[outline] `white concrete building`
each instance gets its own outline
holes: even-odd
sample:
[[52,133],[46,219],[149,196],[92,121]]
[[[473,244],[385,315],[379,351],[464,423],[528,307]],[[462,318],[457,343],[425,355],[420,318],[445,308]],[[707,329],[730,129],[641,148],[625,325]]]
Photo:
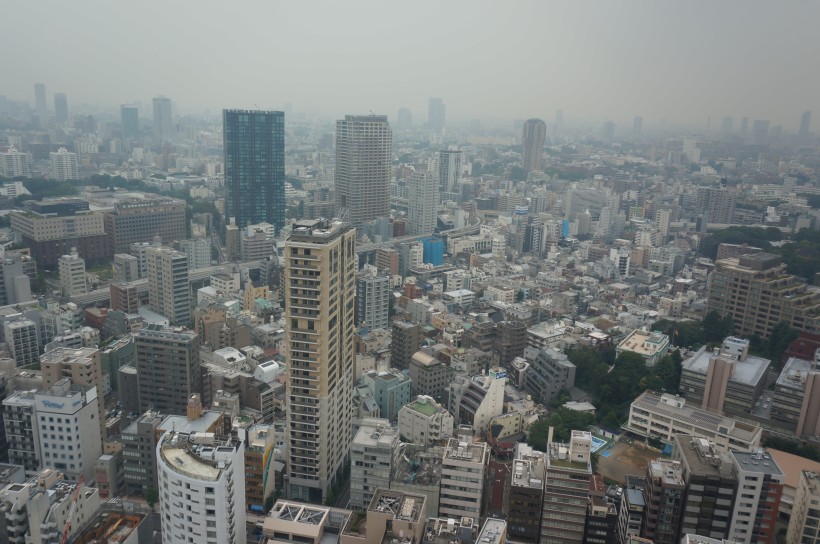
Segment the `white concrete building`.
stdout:
[[489,447],[486,443],[469,442],[463,437],[449,439],[442,461],[442,471],[440,486],[439,517],[459,519],[463,517],[472,518],[477,523],[481,516],[483,489],[486,471],[488,467],[490,454]]
[[400,443],[398,430],[391,427],[389,420],[374,418],[364,418],[351,444],[350,457],[351,466],[350,487],[350,508],[357,510],[367,510],[376,489],[389,489],[391,472]]
[[179,250],[186,254],[188,258],[189,270],[195,270],[209,267],[211,263],[211,241],[207,238],[196,238],[192,239],[182,240],[178,241]]
[[79,167],[76,153],[68,152],[66,148],[61,148],[56,152],[50,152],[51,178],[59,181],[74,180],[79,179]]
[[789,523],[786,540],[786,544],[820,544],[820,534],[817,530],[820,525],[820,475],[814,472],[803,470],[800,475],[792,513]]
[[774,542],[775,526],[778,515],[777,509],[772,507],[779,502],[785,475],[772,457],[761,448],[751,452],[730,451],[734,464],[733,473],[737,480],[737,494],[734,503],[728,535],[729,540],[742,544],[749,544],[760,542]]
[[169,544],[244,544],[246,535],[244,446],[242,441],[229,438],[219,438],[213,433],[186,434],[169,431],[164,434],[157,445],[157,466],[163,542]]
[[95,386],[72,385],[70,378],[62,378],[49,390],[39,392],[34,395],[38,437],[42,466],[54,468],[65,474],[69,479],[78,480],[82,475],[88,483],[94,480],[94,464],[102,453],[102,444],[99,421],[98,392]]
[[76,248],[73,247],[70,254],[61,256],[58,260],[58,270],[61,287],[64,295],[70,297],[87,293],[87,285],[85,271],[85,261],[78,254]]
[[0,156],[0,175],[6,178],[24,177],[26,178],[31,177],[31,170],[28,158],[28,154],[20,152],[13,146]]
[[400,435],[405,441],[416,444],[426,444],[431,441],[437,441],[451,436],[453,432],[454,419],[444,406],[438,403],[431,397],[424,395],[418,395],[415,401],[405,405],[399,410],[398,419],[398,426]]
[[407,235],[424,236],[433,234],[436,226],[439,193],[438,184],[434,176],[428,172],[416,172],[408,182],[408,214]]

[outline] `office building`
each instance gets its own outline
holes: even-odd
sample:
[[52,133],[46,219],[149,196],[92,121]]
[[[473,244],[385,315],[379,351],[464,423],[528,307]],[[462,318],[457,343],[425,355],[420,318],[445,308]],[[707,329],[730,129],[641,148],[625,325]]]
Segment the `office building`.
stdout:
[[268,223],[261,223],[253,225],[249,225],[245,228],[241,230],[240,239],[240,257],[242,261],[257,260],[264,260],[269,258],[273,255],[277,255],[277,246],[275,236],[275,227]]
[[181,328],[164,328],[158,325],[149,325],[134,336],[136,355],[136,366],[139,388],[139,400],[140,412],[151,410],[159,411],[166,414],[186,414],[189,397],[193,394],[201,394],[200,343],[198,335],[192,331]]
[[118,283],[111,283],[109,288],[111,309],[123,312],[126,314],[137,314],[141,306],[148,302],[144,300],[140,293],[141,285],[134,282],[120,282]]
[[476,375],[469,378],[462,376],[456,376],[450,384],[449,391],[449,411],[453,416],[456,424],[471,427],[474,432],[483,436],[488,431],[491,420],[503,413],[504,393],[504,387],[506,383],[506,371],[499,368],[491,368],[487,374]]
[[295,223],[285,246],[285,298],[288,315],[285,332],[286,357],[289,363],[286,389],[289,451],[289,497],[314,502],[323,502],[334,479],[341,472],[350,447],[352,427],[350,406],[352,397],[355,324],[355,274],[358,260],[355,250],[355,230],[345,223],[322,220],[308,220]]
[[38,438],[42,466],[56,469],[65,474],[69,479],[76,480],[82,477],[89,482],[94,480],[94,464],[102,453],[102,437],[99,424],[99,409],[98,392],[95,386],[74,385],[69,378],[62,378],[49,388],[34,394]]
[[738,483],[733,473],[734,466],[731,455],[727,452],[718,451],[709,440],[685,435],[675,436],[672,458],[680,463],[682,479],[686,488],[685,501],[682,505],[681,533],[704,536],[724,540],[728,534],[733,501]]
[[455,149],[450,149],[446,150],[442,150],[438,152],[438,175],[441,193],[453,194],[458,191],[462,168],[463,158],[463,154],[461,150]]
[[154,411],[146,411],[143,415],[122,430],[120,438],[123,446],[123,479],[126,493],[144,496],[149,487],[157,488],[156,453],[158,429],[163,420],[163,416]]
[[75,348],[57,347],[43,354],[40,360],[40,368],[42,373],[43,387],[47,389],[54,387],[59,381],[65,378],[69,378],[74,386],[95,387],[98,393],[96,398],[97,412],[97,418],[101,439],[106,439],[106,423],[104,401],[102,393],[104,389],[104,381],[99,350],[95,348]]
[[9,149],[0,155],[0,175],[8,179],[22,177],[27,178],[31,177],[31,171],[28,154],[20,152],[13,145]]
[[410,365],[410,361],[414,354],[421,348],[422,338],[421,326],[417,323],[406,321],[394,321],[391,328],[390,361],[393,368],[404,370],[408,369]]
[[737,258],[717,261],[709,279],[706,312],[715,311],[720,315],[732,317],[735,323],[735,333],[746,338],[756,335],[767,339],[776,324],[782,321],[800,331],[820,331],[820,292],[809,289],[804,282],[786,272],[786,267],[779,256],[768,253],[745,254]]
[[539,543],[544,483],[546,472],[545,454],[533,449],[525,443],[519,441],[515,446],[515,458],[511,466],[512,477],[509,490],[508,537],[517,542],[535,544]]
[[568,391],[574,387],[576,368],[564,353],[548,347],[537,351],[537,355],[530,365],[525,375],[525,390],[538,402],[548,406],[555,399],[560,391]]
[[209,267],[211,264],[211,240],[207,238],[193,238],[195,239],[180,240],[178,243],[179,250],[184,253],[188,258],[188,266],[189,270],[196,270]]
[[589,487],[592,475],[591,462],[591,433],[584,431],[572,430],[569,445],[552,441],[553,429],[549,429],[546,462],[546,471],[540,533],[540,543],[545,544],[555,544],[583,543],[590,492]]
[[444,362],[422,351],[417,351],[411,358],[408,372],[412,383],[412,395],[427,395],[433,398],[437,401],[441,401],[450,384],[451,370]]
[[680,385],[680,394],[692,405],[708,411],[742,417],[753,412],[757,407],[757,402],[766,386],[770,364],[769,360],[749,354],[749,340],[735,337],[727,337],[719,348],[709,352],[704,346],[683,362]]
[[784,481],[784,474],[778,465],[765,450],[759,449],[752,452],[730,451],[734,464],[733,472],[736,478],[739,496],[735,499],[731,516],[728,540],[741,544],[763,543],[768,544],[775,542],[776,525]]
[[79,166],[76,153],[69,152],[66,148],[62,147],[56,152],[50,152],[50,178],[58,181],[75,180],[79,179]]
[[420,236],[428,236],[433,234],[437,223],[438,201],[439,197],[437,183],[433,175],[428,172],[415,172],[408,182],[408,212],[407,235]]
[[385,116],[370,115],[366,116],[347,115],[344,120],[338,120],[336,124],[336,139],[335,194],[337,212],[355,227],[360,227],[364,224],[377,218],[390,216],[389,185],[392,175],[392,131]]
[[188,273],[188,258],[185,254],[166,247],[151,247],[146,250],[147,271],[149,292],[149,302],[152,310],[167,318],[172,325],[188,325],[191,321],[191,311],[190,288]]
[[[628,544],[636,541],[632,539],[641,539],[647,508],[644,493],[646,482],[645,478],[636,476],[627,476],[623,487],[618,516],[618,522],[616,532],[618,541],[622,544]],[[646,539],[646,544],[652,542]]]
[[786,538],[786,544],[818,544],[820,537],[818,530],[820,526],[820,475],[814,472],[802,470],[800,476],[792,512],[789,522]]
[[465,517],[471,518],[477,523],[482,516],[485,480],[489,466],[490,448],[485,442],[472,442],[470,437],[449,438],[442,460],[442,474],[440,484],[439,517],[459,519]]
[[527,337],[527,323],[515,319],[508,319],[498,323],[496,328],[497,336],[497,343],[494,347],[499,356],[499,364],[503,366],[509,366],[514,359],[523,355]]
[[446,126],[446,106],[444,103],[442,98],[432,97],[428,101],[428,127],[433,130],[440,131]]
[[364,418],[351,444],[350,459],[351,468],[350,485],[350,508],[356,510],[366,510],[370,504],[377,489],[389,489],[391,472],[393,468],[400,441],[398,431],[390,425],[390,421],[386,419]]
[[438,403],[431,397],[424,395],[418,395],[414,401],[405,404],[398,410],[398,427],[400,434],[407,442],[415,444],[426,444],[439,441],[452,436],[454,427],[454,419],[444,406]]
[[140,278],[139,269],[139,259],[133,255],[127,254],[116,254],[114,257],[114,279],[121,282],[132,282],[137,280]]
[[244,544],[246,540],[244,445],[240,440],[211,433],[186,434],[171,431],[164,434],[157,445],[157,468],[159,484],[159,501],[162,520],[162,541],[167,544],[188,544],[192,542],[207,544]]
[[264,512],[266,498],[274,492],[275,472],[273,457],[274,456],[275,436],[273,425],[269,425],[258,423],[248,429],[247,434],[245,452],[245,506],[248,511]]
[[382,329],[386,331],[389,327],[389,312],[391,292],[390,287],[390,277],[386,275],[381,275],[374,271],[360,273],[356,278],[355,323],[357,327],[365,326],[370,330]]
[[365,373],[359,380],[359,385],[366,388],[373,394],[373,400],[379,408],[379,417],[395,422],[399,415],[399,410],[411,401],[411,380],[404,374],[396,369],[379,371],[371,370]]
[[126,195],[113,202],[113,208],[106,211],[104,217],[104,230],[111,255],[118,253],[132,253],[131,244],[151,242],[157,237],[168,243],[186,238],[186,201],[149,194],[144,194],[131,198]]
[[657,544],[677,544],[683,510],[686,488],[682,476],[680,463],[661,458],[647,463],[646,486],[644,490],[644,497],[647,508],[644,520],[643,536]]
[[700,438],[708,438],[713,441],[716,448],[721,451],[735,450],[749,451],[759,446],[762,430],[760,426],[742,422],[711,412],[688,406],[686,399],[670,394],[662,394],[646,391],[633,401],[625,428],[630,433],[644,438],[654,437],[670,444],[677,434],[685,434]]
[[543,170],[543,153],[546,135],[546,125],[543,120],[534,118],[524,121],[522,137],[522,166],[528,172]]
[[65,93],[54,93],[55,112],[56,124],[59,126],[63,126],[68,122],[69,116],[67,100],[67,97]]
[[239,228],[262,222],[273,224],[278,232],[285,224],[285,205],[284,113],[277,111],[227,110],[223,111],[223,139],[225,158],[225,188],[226,192],[225,211],[226,218],[232,219]]
[[42,83],[37,83],[34,85],[35,99],[35,105],[39,126],[42,130],[48,128],[49,120],[49,113],[47,104],[46,91],[45,85]]
[[32,301],[30,273],[36,272],[36,264],[29,256],[18,253],[0,251],[0,306],[11,305]]
[[122,136],[125,140],[138,138],[140,133],[139,116],[139,106],[132,104],[122,104],[120,110],[122,129]]
[[76,248],[72,248],[71,254],[61,256],[58,260],[58,272],[63,295],[69,297],[87,293],[87,285],[85,273],[85,261],[78,254]]
[[155,140],[158,144],[173,143],[174,139],[173,109],[171,99],[164,96],[153,97],[153,127]]

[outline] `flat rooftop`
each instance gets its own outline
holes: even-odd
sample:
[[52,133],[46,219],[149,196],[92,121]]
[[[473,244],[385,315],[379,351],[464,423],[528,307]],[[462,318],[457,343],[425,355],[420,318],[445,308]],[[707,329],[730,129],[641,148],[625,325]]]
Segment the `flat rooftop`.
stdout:
[[[738,360],[735,366],[729,381],[754,387],[763,379],[770,365],[770,360],[752,355],[748,355],[744,360]],[[683,370],[707,375],[710,360],[714,357],[720,357],[724,359],[731,360],[731,356],[719,354],[712,351],[707,351],[705,345],[682,364]]]
[[776,382],[777,387],[778,386],[801,390],[805,390],[805,381],[809,372],[813,370],[820,371],[813,361],[809,361],[793,357],[790,357],[785,364]]
[[735,459],[737,464],[743,471],[761,473],[765,474],[782,476],[783,472],[769,453],[764,450],[758,450],[753,452],[745,452],[731,451],[730,453]]
[[665,487],[677,486],[684,487],[685,485],[682,476],[681,465],[673,461],[657,459],[648,463],[648,471],[653,479],[660,479]]
[[419,494],[413,494],[377,489],[368,507],[368,511],[385,512],[391,513],[395,519],[400,519],[412,522],[418,522],[425,513],[425,506],[426,496]]
[[618,345],[618,349],[625,350],[637,353],[641,355],[652,356],[669,346],[669,339],[667,335],[659,332],[647,332],[639,329],[632,332]]
[[173,430],[179,433],[190,434],[201,432],[207,432],[219,419],[223,415],[222,412],[207,410],[209,411],[203,411],[199,419],[191,421],[186,416],[170,415],[163,420],[158,427],[158,431],[163,431]]
[[418,412],[427,417],[430,417],[438,413],[439,409],[434,400],[428,397],[427,399],[423,400],[418,399],[406,405],[408,408],[417,412]]
[[546,468],[544,454],[534,450],[525,443],[518,443],[516,446],[516,458],[513,462],[512,467],[512,481],[511,485],[517,487],[525,487],[535,489],[542,489],[543,487]]
[[484,456],[488,453],[486,443],[476,444],[465,441],[460,441],[456,438],[452,438],[448,440],[448,445],[444,453],[444,458],[447,459],[483,464],[484,460]]
[[203,462],[197,457],[191,454],[186,445],[169,445],[162,447],[161,452],[162,456],[168,466],[173,468],[174,470],[190,477],[202,480],[215,481],[219,479],[222,469]]
[[[731,463],[731,459],[728,454],[719,452],[704,438],[693,437],[688,435],[677,435],[675,438],[675,446],[681,457],[683,458],[691,473],[701,475],[713,476],[717,477],[721,476],[721,468],[727,469]],[[722,464],[725,460],[726,464]]]
[[477,541],[480,544],[500,544],[506,540],[507,524],[505,520],[493,518],[487,518],[479,534]]

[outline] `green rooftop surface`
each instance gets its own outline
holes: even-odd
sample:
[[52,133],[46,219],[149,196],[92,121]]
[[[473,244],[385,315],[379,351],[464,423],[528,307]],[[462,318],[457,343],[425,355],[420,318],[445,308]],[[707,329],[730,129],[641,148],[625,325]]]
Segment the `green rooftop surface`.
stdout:
[[428,417],[433,415],[437,412],[437,408],[433,405],[428,402],[423,403],[416,401],[409,405],[410,408],[415,410],[420,413]]

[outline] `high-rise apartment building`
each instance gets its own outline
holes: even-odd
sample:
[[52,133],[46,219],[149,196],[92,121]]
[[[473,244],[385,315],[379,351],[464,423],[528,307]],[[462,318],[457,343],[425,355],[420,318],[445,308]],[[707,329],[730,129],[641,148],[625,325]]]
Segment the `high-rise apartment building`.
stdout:
[[338,120],[336,124],[336,146],[335,189],[336,203],[338,212],[356,227],[380,217],[387,217],[390,211],[389,196],[389,185],[391,177],[392,151],[392,131],[385,116],[370,115],[366,116],[347,115],[344,120]]
[[735,333],[747,338],[755,334],[767,339],[776,324],[783,321],[800,331],[820,331],[820,293],[808,289],[804,282],[786,272],[786,267],[779,256],[767,253],[758,253],[717,261],[709,279],[706,312],[715,311],[720,315],[731,316],[735,323]]
[[391,344],[390,343],[391,355],[390,361],[393,368],[404,370],[409,368],[411,359],[416,352],[420,349],[422,341],[422,333],[420,324],[406,321],[394,321],[392,325]]
[[225,159],[226,217],[234,220],[234,224],[240,228],[263,222],[273,224],[278,232],[285,225],[285,165],[284,152],[285,126],[284,113],[280,111],[235,110],[225,109],[223,113],[223,135]]
[[16,366],[25,366],[37,363],[39,359],[39,332],[37,324],[33,321],[23,317],[21,313],[18,317],[5,320],[3,324],[5,341],[6,347],[11,357],[15,362]]
[[159,484],[159,499],[162,522],[162,541],[168,544],[188,544],[192,542],[204,544],[245,544],[246,536],[244,445],[242,441],[232,437],[223,437],[213,433],[193,433],[187,434],[171,431],[164,433],[157,446],[157,468]]
[[41,459],[37,418],[35,406],[34,391],[15,391],[10,394],[2,401],[3,411],[3,422],[8,443],[7,455],[9,463],[24,467],[27,476],[35,475],[40,468]]
[[34,85],[35,99],[35,105],[40,129],[46,129],[48,126],[48,117],[49,113],[48,110],[45,85],[42,83],[37,83]]
[[173,143],[174,138],[173,111],[172,102],[170,98],[163,96],[153,97],[153,126],[155,141],[160,144],[169,143]]
[[524,121],[522,139],[522,162],[523,168],[529,172],[534,171],[538,171],[543,169],[543,151],[546,135],[546,125],[543,120],[534,118]]
[[333,481],[342,470],[349,451],[352,435],[351,409],[353,386],[355,291],[357,260],[355,249],[355,230],[345,223],[322,220],[303,220],[295,223],[285,246],[285,302],[287,314],[285,336],[289,364],[286,391],[289,455],[289,497],[318,503],[325,499]]
[[356,289],[355,322],[357,326],[366,326],[371,330],[381,329],[387,330],[389,326],[389,300],[391,295],[390,284],[390,276],[376,273],[363,272],[356,277]]
[[407,235],[422,236],[431,236],[436,228],[439,193],[437,183],[433,175],[428,172],[415,172],[408,183],[408,216]]
[[166,247],[151,247],[146,250],[147,270],[149,293],[149,304],[154,311],[167,318],[172,325],[187,325],[191,320],[190,286],[188,275],[188,258],[185,254]]
[[771,544],[775,541],[776,525],[785,476],[776,462],[765,450],[760,449],[753,452],[730,451],[734,463],[733,472],[737,481],[737,493],[730,518],[728,540],[741,544]]
[[77,253],[76,248],[72,248],[72,252],[68,255],[64,255],[58,259],[58,269],[61,288],[64,295],[70,297],[86,293],[87,291],[87,285],[85,273],[85,262]]
[[183,328],[165,328],[159,325],[150,325],[134,336],[136,355],[136,367],[139,386],[139,401],[140,411],[153,410],[168,414],[186,414],[189,397],[193,394],[201,394],[200,341],[196,333]]
[[428,101],[428,127],[434,130],[441,130],[445,127],[446,121],[446,106],[442,98],[438,97],[431,97]]
[[701,186],[697,188],[696,197],[696,211],[698,217],[703,217],[708,223],[731,224],[735,203],[735,194],[727,189],[720,187],[707,187]]
[[7,178],[24,177],[31,177],[31,170],[28,158],[28,154],[20,152],[12,145],[8,150],[0,155],[0,175]]
[[65,125],[68,121],[69,116],[67,100],[67,97],[65,93],[55,93],[54,97],[55,109],[55,114],[56,124],[59,126]]
[[41,355],[40,364],[44,388],[48,389],[54,386],[62,379],[69,378],[74,385],[89,387],[95,387],[97,392],[96,403],[100,435],[103,441],[106,437],[106,423],[104,401],[102,393],[104,389],[104,382],[99,350],[95,348],[76,348],[58,347]]
[[591,460],[591,453],[592,438],[589,432],[572,430],[569,444],[552,442],[552,428],[550,428],[547,447],[545,484],[540,533],[540,543],[545,544],[558,544],[583,543],[590,491],[589,486],[592,475]]
[[458,184],[461,177],[461,173],[463,157],[463,152],[457,149],[439,150],[438,157],[438,174],[441,193],[454,194],[458,189]]
[[802,469],[799,479],[792,512],[789,523],[786,539],[786,544],[818,544],[820,540],[820,533],[818,529],[820,525],[820,474]]
[[122,129],[122,135],[123,139],[134,139],[138,137],[140,132],[139,125],[139,106],[132,104],[123,104],[120,109]]
[[50,152],[50,175],[52,179],[60,181],[73,180],[79,179],[79,167],[76,153],[68,152],[66,148],[62,147],[56,152]]

